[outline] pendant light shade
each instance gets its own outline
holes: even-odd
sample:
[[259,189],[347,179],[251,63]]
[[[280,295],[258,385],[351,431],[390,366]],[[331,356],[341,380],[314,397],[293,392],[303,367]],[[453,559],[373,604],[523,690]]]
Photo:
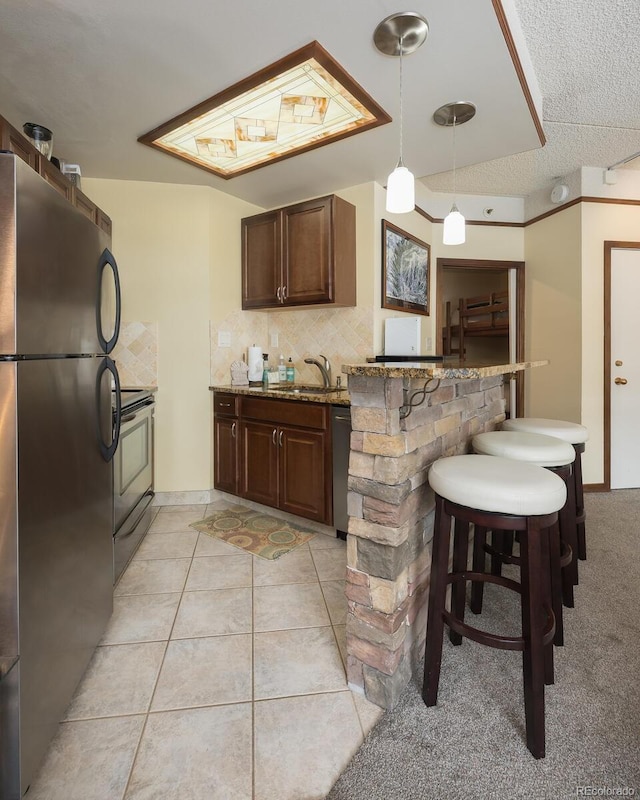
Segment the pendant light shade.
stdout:
[[387,179],[386,208],[386,212],[399,214],[413,211],[415,206],[415,182],[413,174],[403,164],[399,163]]
[[414,176],[404,164],[402,156],[403,134],[402,56],[416,51],[425,40],[428,33],[428,23],[423,17],[415,12],[403,12],[392,15],[381,22],[374,31],[374,42],[379,51],[387,55],[399,57],[400,69],[399,94],[400,98],[400,153],[397,166],[387,178],[386,212],[395,214],[408,213],[415,209],[415,183]]
[[[434,112],[433,119],[439,125],[453,128],[453,192],[455,198],[456,192],[456,141],[455,137],[456,125],[465,123],[474,117],[476,110],[475,104],[466,101],[459,101],[442,106]],[[444,219],[443,234],[443,245],[456,245],[464,243],[466,238],[466,228],[464,216],[460,213],[454,200],[450,212]]]
[[458,209],[454,201],[450,212],[444,220],[443,235],[443,244],[448,245],[457,245],[465,242],[465,219]]

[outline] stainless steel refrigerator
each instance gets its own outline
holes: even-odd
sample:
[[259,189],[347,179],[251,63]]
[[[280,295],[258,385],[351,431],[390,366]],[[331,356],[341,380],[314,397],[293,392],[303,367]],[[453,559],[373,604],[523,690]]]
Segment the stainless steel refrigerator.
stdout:
[[117,445],[117,430],[112,423],[111,382],[118,380],[114,364],[107,356],[117,340],[120,314],[119,281],[108,237],[16,156],[0,153],[0,795],[3,800],[16,800],[27,790],[112,612],[113,573],[112,468],[110,461]]

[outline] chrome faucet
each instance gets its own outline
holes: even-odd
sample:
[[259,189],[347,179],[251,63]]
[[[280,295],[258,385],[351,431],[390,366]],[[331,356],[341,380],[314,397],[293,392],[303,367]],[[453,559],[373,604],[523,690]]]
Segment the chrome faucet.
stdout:
[[317,365],[322,375],[324,388],[327,388],[331,386],[331,366],[329,361],[324,355],[320,354],[318,355],[324,361],[324,364],[313,358],[304,358],[305,363]]

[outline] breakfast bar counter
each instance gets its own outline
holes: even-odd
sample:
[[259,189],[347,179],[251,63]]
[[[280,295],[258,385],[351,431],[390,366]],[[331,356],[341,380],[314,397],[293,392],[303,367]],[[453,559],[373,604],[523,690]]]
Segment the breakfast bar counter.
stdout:
[[495,429],[505,418],[504,375],[548,364],[547,360],[504,364],[479,364],[449,360],[442,362],[345,364],[341,371],[349,376],[352,427],[348,485],[348,523],[346,593],[348,604],[347,631],[347,670],[350,687],[381,707],[394,707],[424,651],[430,563],[430,543],[433,535],[434,497],[426,479],[430,465],[440,457],[468,453],[473,435]]

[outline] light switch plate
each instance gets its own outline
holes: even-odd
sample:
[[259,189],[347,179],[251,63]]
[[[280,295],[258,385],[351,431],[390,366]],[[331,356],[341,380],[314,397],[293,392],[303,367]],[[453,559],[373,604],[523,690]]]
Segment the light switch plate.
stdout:
[[218,331],[218,347],[231,347],[231,333],[227,331]]
[[277,348],[279,345],[279,338],[278,333],[271,333],[270,336],[270,346],[273,348]]

